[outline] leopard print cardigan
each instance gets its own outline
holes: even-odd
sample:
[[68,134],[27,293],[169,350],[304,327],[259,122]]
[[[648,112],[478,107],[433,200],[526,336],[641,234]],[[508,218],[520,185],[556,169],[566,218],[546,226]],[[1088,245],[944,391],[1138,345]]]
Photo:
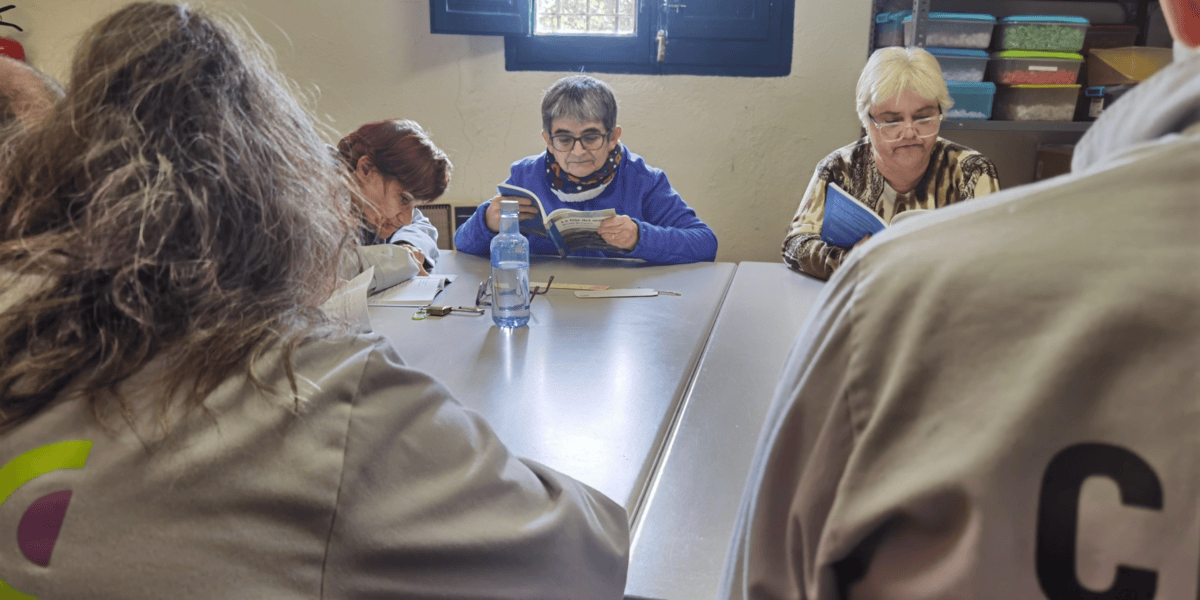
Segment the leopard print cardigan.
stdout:
[[821,279],[828,279],[840,264],[849,249],[826,244],[820,237],[827,183],[834,182],[872,209],[886,222],[906,210],[936,208],[989,194],[1000,189],[996,168],[986,157],[966,147],[941,138],[937,139],[932,149],[929,165],[923,178],[913,190],[905,194],[895,194],[876,167],[869,138],[865,137],[834,152],[820,162],[794,217],[784,241],[782,252],[784,262],[794,269]]

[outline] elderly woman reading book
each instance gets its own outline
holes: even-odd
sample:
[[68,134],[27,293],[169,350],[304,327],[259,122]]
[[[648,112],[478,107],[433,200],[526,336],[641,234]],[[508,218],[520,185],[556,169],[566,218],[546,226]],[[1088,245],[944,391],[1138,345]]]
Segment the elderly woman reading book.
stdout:
[[[830,154],[818,165],[784,239],[782,255],[789,267],[821,279],[828,279],[852,247],[836,246],[821,240],[825,211],[826,185],[833,182],[876,213],[886,223],[907,210],[931,209],[992,193],[1000,188],[996,169],[988,159],[977,152],[939,137],[941,119],[953,104],[936,58],[922,48],[887,47],[876,51],[868,61],[860,77],[856,93],[858,114],[867,136]],[[868,236],[853,244],[861,244]]]
[[[715,260],[717,237],[671,186],[666,175],[620,144],[621,127],[616,124],[617,104],[611,88],[603,82],[587,76],[569,76],[558,81],[545,93],[542,104],[543,136],[547,151],[514,162],[507,183],[534,192],[547,213],[563,208],[590,211],[615,209],[616,215],[602,221],[597,231],[611,250],[577,250],[574,255],[636,258],[655,263],[684,263]],[[484,202],[455,235],[456,249],[482,256],[489,256],[489,244],[499,228],[499,196]],[[556,245],[549,238],[535,235],[529,239],[532,254],[559,254]],[[503,196],[521,202],[522,220],[534,219],[538,211],[531,199]]]

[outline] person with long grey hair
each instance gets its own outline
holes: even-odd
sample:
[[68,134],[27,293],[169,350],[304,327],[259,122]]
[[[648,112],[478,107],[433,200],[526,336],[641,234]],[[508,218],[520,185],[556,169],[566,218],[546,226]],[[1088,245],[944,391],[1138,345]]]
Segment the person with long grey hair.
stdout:
[[620,598],[629,548],[626,513],[607,497],[544,466],[512,456],[480,417],[458,405],[440,383],[405,366],[390,342],[329,317],[320,306],[335,284],[339,258],[354,244],[360,216],[344,186],[344,168],[319,137],[312,120],[248,29],[178,4],[136,2],[94,24],[75,52],[66,96],[0,148],[0,537],[0,589],[40,598],[359,598],[363,597]]

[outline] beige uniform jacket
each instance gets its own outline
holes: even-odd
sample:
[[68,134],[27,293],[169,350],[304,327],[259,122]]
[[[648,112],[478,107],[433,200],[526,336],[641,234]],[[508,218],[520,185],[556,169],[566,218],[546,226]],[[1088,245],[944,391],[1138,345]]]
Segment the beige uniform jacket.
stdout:
[[396,244],[385,243],[373,245],[360,245],[345,253],[339,265],[338,278],[348,280],[374,266],[372,280],[368,285],[368,293],[380,291],[408,280],[419,274],[420,267],[406,248]]
[[[239,376],[232,376],[207,399],[204,410],[179,419],[169,437],[156,442],[152,423],[144,422],[139,435],[118,420],[110,434],[99,427],[90,409],[79,401],[59,400],[16,429],[0,435],[0,467],[18,465],[0,479],[0,581],[38,600],[129,599],[215,600],[492,598],[497,599],[621,599],[624,586],[629,544],[626,511],[600,493],[546,467],[512,456],[480,416],[458,405],[439,382],[405,366],[387,339],[365,335],[302,345],[296,353],[296,371],[305,401],[296,414],[285,395],[263,394]],[[42,519],[32,510],[42,498],[69,490],[70,500],[47,566],[35,563],[38,548],[20,544],[18,531]],[[87,441],[82,468],[61,468],[41,460],[48,471],[25,482],[21,456],[58,443]],[[144,408],[162,394],[152,365],[123,388],[135,404]],[[278,354],[270,350],[259,364],[264,381],[288,392]],[[4,480],[20,484],[5,498]]]
[[827,286],[822,303],[807,324],[784,368],[749,478],[721,597],[763,599],[1047,599],[1194,600],[1200,580],[1200,125],[1200,57],[1170,66],[1114,104],[1080,142],[1072,174],[943,209],[887,230],[853,253]]

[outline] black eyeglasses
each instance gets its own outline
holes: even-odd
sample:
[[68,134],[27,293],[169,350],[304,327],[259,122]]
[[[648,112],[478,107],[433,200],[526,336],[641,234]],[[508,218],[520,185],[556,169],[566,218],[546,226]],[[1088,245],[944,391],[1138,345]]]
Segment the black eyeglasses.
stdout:
[[[478,308],[491,306],[492,302],[490,300],[492,293],[492,279],[490,275],[486,280],[480,283],[474,305]],[[530,292],[530,300],[537,295],[545,295],[551,287],[554,280],[554,276],[550,276],[545,286],[546,287],[536,286],[531,287]]]
[[589,132],[577,137],[565,134],[558,134],[551,136],[551,142],[552,146],[556,151],[565,152],[569,152],[573,150],[577,141],[580,143],[585,150],[596,150],[601,148],[609,137],[609,133],[600,134],[600,133]]

